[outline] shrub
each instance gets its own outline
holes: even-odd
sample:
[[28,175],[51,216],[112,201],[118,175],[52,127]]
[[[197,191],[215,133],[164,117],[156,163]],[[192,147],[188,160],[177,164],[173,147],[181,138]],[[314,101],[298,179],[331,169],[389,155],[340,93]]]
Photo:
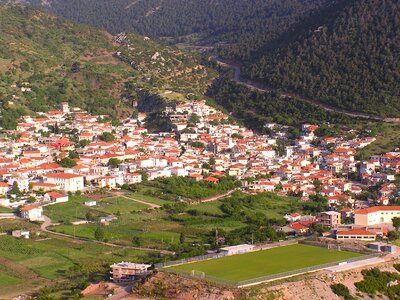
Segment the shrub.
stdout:
[[350,300],[354,299],[354,297],[350,295],[349,289],[344,285],[340,283],[336,284],[334,284],[330,285],[331,288],[333,292],[334,293],[339,296],[344,298],[346,300]]

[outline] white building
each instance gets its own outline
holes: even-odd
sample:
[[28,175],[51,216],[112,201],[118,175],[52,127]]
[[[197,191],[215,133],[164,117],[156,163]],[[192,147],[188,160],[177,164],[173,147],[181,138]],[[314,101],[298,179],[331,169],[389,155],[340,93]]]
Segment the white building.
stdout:
[[400,206],[374,206],[376,207],[371,207],[355,211],[354,217],[355,219],[355,225],[367,226],[376,225],[384,223],[392,223],[392,219],[395,217],[400,217]]
[[98,205],[96,204],[98,203],[94,200],[88,200],[90,201],[86,201],[85,200],[84,205],[90,207]]
[[56,184],[60,190],[69,191],[73,192],[84,189],[84,176],[75,174],[61,173],[56,173],[54,174],[47,174],[46,176],[48,184],[49,183]]
[[26,219],[32,221],[43,221],[43,210],[41,206],[34,206],[29,205],[22,207],[20,210],[21,218]]
[[222,254],[223,253],[228,256],[230,255],[241,254],[249,252],[254,250],[254,245],[242,244],[240,245],[231,246],[225,247],[220,249]]

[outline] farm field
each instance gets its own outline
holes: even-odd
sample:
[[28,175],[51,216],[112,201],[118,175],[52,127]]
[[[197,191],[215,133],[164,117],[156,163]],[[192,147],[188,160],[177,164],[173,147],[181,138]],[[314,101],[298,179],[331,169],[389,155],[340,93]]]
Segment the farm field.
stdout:
[[[94,221],[89,224],[71,225],[72,220],[85,220],[88,211],[97,218],[111,214],[116,215],[118,219],[103,227],[106,239],[111,242],[126,245],[132,245],[132,239],[135,238],[135,246],[151,247],[162,249],[178,245],[180,233],[184,233],[187,242],[200,243],[208,243],[212,232],[216,229],[227,233],[247,227],[248,219],[242,215],[234,215],[235,210],[242,210],[248,212],[244,215],[256,213],[269,218],[283,219],[283,214],[301,211],[297,201],[289,197],[281,197],[268,193],[252,196],[240,193],[236,193],[230,197],[213,202],[195,203],[188,205],[184,203],[163,200],[154,196],[144,195],[144,190],[137,192],[129,192],[122,196],[113,196],[108,195],[104,198],[98,198],[96,207],[87,207],[82,204],[87,198],[80,196],[75,196],[67,203],[56,204],[45,208],[45,214],[55,222],[60,222],[60,225],[48,227],[53,231],[86,238],[94,239],[94,233],[99,225]],[[146,204],[129,199],[130,198],[162,206],[157,209],[147,209]],[[179,210],[174,210],[174,206],[180,206]],[[234,243],[246,242],[238,240]]]
[[238,255],[229,256],[221,258],[192,263],[171,267],[171,269],[181,270],[189,272],[193,270],[204,272],[206,276],[212,276],[222,279],[236,282],[295,270],[308,267],[335,262],[362,256],[362,254],[345,251],[329,250],[325,248],[318,247],[300,244],[292,245]]
[[[127,260],[142,262],[148,261],[147,252],[130,249],[124,249],[95,244],[90,242],[74,241],[73,240],[52,238],[39,241],[32,240],[18,239],[8,236],[0,236],[0,298],[8,299],[17,294],[27,291],[35,290],[38,286],[49,285],[56,283],[68,284],[68,280],[72,282],[73,277],[84,279],[84,275],[80,276],[80,274],[91,274],[102,279],[107,272],[107,266],[112,263]],[[66,290],[70,289],[66,286]]]
[[114,214],[127,214],[150,208],[150,206],[139,202],[122,197],[114,196],[116,197],[108,197],[97,200],[97,205],[92,207],[88,207],[83,204],[86,201],[90,199],[90,197],[80,196],[72,196],[68,202],[47,206],[44,208],[46,217],[47,216],[55,222],[69,223],[69,222],[86,219],[86,214],[90,212],[99,217]]

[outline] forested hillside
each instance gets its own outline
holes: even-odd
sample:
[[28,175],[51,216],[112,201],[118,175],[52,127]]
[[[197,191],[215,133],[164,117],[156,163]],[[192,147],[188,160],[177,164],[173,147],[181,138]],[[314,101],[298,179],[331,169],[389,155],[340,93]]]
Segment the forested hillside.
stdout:
[[[260,47],[289,28],[293,24],[331,0],[209,0],[120,0],[116,1],[102,0],[50,0],[46,1],[36,0],[26,0],[22,2],[41,6],[51,11],[74,21],[101,27],[113,33],[118,33],[122,31],[129,31],[153,37],[168,37],[175,41],[184,41],[206,43],[241,44],[237,49],[239,55],[249,55],[252,50]],[[3,1],[20,2],[22,0],[1,0]]]
[[320,22],[319,26],[310,28],[306,34],[297,37],[297,40],[268,52],[246,69],[246,76],[259,80],[271,87],[287,91],[291,91],[339,107],[350,110],[363,111],[384,116],[400,116],[400,2],[396,0],[374,0],[356,1],[344,1],[345,6],[332,12],[328,18],[319,18]]
[[95,28],[75,24],[45,12],[22,6],[1,4],[0,9],[0,91],[1,111],[0,126],[7,129],[14,127],[18,116],[27,112],[34,113],[53,109],[65,100],[72,105],[85,109],[94,114],[108,114],[115,118],[129,115],[134,110],[134,105],[144,94],[163,96],[171,100],[185,100],[188,93],[201,96],[215,76],[214,72],[200,65],[196,58],[172,47],[162,46],[147,38],[133,34],[127,35],[124,40],[117,43],[110,34]]

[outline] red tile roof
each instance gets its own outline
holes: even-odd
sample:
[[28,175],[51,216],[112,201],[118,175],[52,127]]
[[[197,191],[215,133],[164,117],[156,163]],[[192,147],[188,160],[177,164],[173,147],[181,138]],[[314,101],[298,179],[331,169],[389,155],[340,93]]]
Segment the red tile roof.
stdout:
[[400,211],[400,206],[373,206],[375,207],[371,207],[363,209],[358,210],[354,213],[359,214],[367,214],[380,211]]
[[370,236],[376,236],[376,234],[377,233],[373,232],[363,229],[351,229],[353,230],[339,231],[335,234],[338,235],[347,235]]

